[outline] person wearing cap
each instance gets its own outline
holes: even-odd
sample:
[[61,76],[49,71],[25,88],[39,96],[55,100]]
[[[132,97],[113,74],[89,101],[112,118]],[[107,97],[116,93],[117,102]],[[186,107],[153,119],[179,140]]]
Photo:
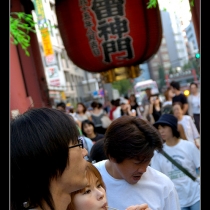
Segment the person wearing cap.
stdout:
[[119,106],[117,106],[117,107],[113,113],[113,118],[114,120],[122,116],[136,116],[136,111],[134,110],[135,111],[134,113],[131,109],[131,107],[128,100],[126,98],[122,97],[123,98],[120,98],[119,102]]
[[[163,114],[153,125],[157,128],[163,140],[165,141],[163,145],[163,150],[171,157],[189,171],[192,175],[197,176],[196,170],[200,171],[200,151],[194,143],[181,139],[180,136],[177,125],[178,125],[177,119],[174,115],[170,114]],[[173,165],[173,163],[168,160],[165,156],[159,152],[155,151],[150,163],[151,167],[163,173],[169,177],[173,182],[175,186],[178,193],[180,204],[181,210],[200,210],[200,183],[194,181],[183,172],[179,169]]]

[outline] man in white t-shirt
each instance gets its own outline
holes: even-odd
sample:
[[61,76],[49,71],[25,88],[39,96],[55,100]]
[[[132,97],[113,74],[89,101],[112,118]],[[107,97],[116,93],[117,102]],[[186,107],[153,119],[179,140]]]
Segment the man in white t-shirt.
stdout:
[[105,134],[104,143],[104,149],[105,153],[108,158],[107,160],[100,161],[93,164],[97,167],[101,174],[106,187],[106,192],[108,201],[108,205],[120,210],[126,209],[127,206],[145,203],[153,210],[180,210],[180,206],[177,192],[173,183],[167,176],[154,169],[149,166],[150,162],[155,150],[162,150],[163,141],[155,127],[145,120],[132,116],[123,116],[114,120]]

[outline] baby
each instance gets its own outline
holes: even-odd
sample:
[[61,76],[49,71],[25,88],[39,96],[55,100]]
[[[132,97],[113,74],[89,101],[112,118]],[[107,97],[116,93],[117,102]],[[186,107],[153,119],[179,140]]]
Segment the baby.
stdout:
[[[71,202],[69,206],[68,205],[68,210],[119,210],[113,207],[108,207],[108,205],[106,195],[106,188],[99,171],[98,170],[92,163],[88,162],[87,173],[86,175],[88,180],[88,184],[85,188],[71,193]],[[150,209],[147,204],[142,204],[140,205],[134,205],[127,208],[126,210],[150,210]]]

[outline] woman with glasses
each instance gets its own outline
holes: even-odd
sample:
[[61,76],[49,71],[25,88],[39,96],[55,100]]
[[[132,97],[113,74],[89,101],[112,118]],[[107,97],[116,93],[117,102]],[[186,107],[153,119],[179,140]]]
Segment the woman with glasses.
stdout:
[[66,210],[71,200],[70,193],[85,187],[87,183],[86,172],[87,162],[84,158],[87,154],[87,150],[83,146],[82,137],[79,137],[79,132],[74,120],[64,113],[58,110],[49,108],[33,108],[11,120],[10,134],[11,140],[10,144],[11,154],[11,209],[14,210],[28,209],[45,210]]

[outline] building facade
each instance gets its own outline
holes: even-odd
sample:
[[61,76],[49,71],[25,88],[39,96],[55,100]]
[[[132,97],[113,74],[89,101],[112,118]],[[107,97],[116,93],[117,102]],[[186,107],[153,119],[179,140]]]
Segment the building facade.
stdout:
[[[100,75],[95,73],[96,74],[90,73],[81,69],[72,63],[68,56],[62,41],[59,30],[55,11],[55,0],[44,0],[46,1],[41,1],[48,27],[47,27],[50,33],[50,40],[52,45],[53,51],[53,57],[52,62],[48,62],[45,54],[44,45],[42,35],[38,23],[36,26],[37,35],[39,43],[40,49],[41,54],[43,59],[43,64],[45,71],[46,76],[49,90],[50,99],[54,107],[58,102],[63,101],[74,106],[79,102],[86,102],[92,100],[100,99],[102,96],[99,94],[100,84]],[[38,20],[38,15],[35,9],[32,13],[36,23]],[[94,93],[98,93],[97,95]],[[36,1],[33,2],[36,3]]]
[[[195,79],[194,73],[191,72],[193,68],[192,69],[190,65],[188,70],[184,67],[189,64],[190,60],[192,57],[194,52],[196,51],[192,42],[192,38],[189,42],[188,36],[186,35],[188,30],[188,35],[190,30],[191,29],[185,30],[183,28],[182,21],[176,13],[162,10],[161,15],[163,31],[163,36],[161,44],[159,49],[157,53],[153,57],[153,58],[148,61],[149,70],[151,75],[151,79],[156,80],[162,92],[164,90],[169,86],[170,81],[175,80],[179,81],[182,86],[187,86],[189,82]],[[196,42],[195,33],[193,37],[194,37],[193,41]],[[193,32],[193,30],[190,31]]]
[[193,52],[193,56],[192,54],[193,58],[195,55],[195,53],[199,52],[197,40],[196,41],[196,36],[193,23],[192,24],[192,20],[189,25],[185,28],[186,35],[188,42],[189,42]]

